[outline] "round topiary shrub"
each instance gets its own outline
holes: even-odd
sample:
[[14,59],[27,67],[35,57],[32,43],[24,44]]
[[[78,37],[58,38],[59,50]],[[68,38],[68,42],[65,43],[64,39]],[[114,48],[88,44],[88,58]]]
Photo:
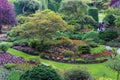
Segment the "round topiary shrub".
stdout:
[[55,70],[55,68],[54,70],[51,66],[47,66],[45,65],[41,64],[37,66],[32,68],[33,69],[31,69],[27,71],[22,75],[21,76],[19,80],[61,80],[60,76],[59,76]]
[[90,75],[87,71],[79,69],[73,69],[65,71],[64,76],[65,80],[90,80],[88,79],[92,80],[90,78]]

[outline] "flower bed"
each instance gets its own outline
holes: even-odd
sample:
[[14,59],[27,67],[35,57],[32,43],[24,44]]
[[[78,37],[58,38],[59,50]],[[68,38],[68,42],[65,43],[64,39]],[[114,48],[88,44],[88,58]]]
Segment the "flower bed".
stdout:
[[19,57],[17,57],[8,53],[0,53],[0,65],[4,65],[9,63],[20,64],[26,63],[26,62],[23,58]]
[[35,51],[35,49],[28,46],[22,46],[18,45],[20,46],[14,46],[13,49],[14,49],[25,52],[26,53],[32,55],[39,55],[39,52]]
[[107,51],[104,51],[104,52],[92,54],[93,55],[87,54],[85,55],[83,54],[82,53],[81,58],[86,58],[90,59],[94,58],[105,57],[112,56],[112,53]]

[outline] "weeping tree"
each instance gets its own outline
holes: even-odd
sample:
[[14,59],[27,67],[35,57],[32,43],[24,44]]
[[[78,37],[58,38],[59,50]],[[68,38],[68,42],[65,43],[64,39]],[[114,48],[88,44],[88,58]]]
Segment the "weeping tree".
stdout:
[[8,25],[15,26],[17,23],[16,16],[15,15],[14,8],[12,4],[8,3],[8,0],[0,0],[0,34],[2,32],[1,29],[2,29],[2,25]]

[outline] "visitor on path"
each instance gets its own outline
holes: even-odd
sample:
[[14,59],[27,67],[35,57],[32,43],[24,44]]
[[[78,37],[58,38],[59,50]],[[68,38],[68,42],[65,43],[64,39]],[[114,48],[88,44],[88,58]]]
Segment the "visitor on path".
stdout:
[[104,22],[100,22],[97,30],[100,31],[105,31],[106,30]]
[[98,29],[96,30],[101,31],[101,27],[102,23],[100,22],[98,26]]
[[105,25],[103,21],[100,27],[101,29],[101,31],[105,31]]

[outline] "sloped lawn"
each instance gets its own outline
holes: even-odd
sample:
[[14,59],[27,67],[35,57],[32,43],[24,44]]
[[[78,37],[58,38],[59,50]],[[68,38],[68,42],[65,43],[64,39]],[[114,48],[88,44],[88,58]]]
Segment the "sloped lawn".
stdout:
[[[76,67],[80,67],[81,68],[82,67],[88,69],[88,70],[91,74],[92,76],[97,77],[104,77],[102,76],[106,77],[111,78],[114,80],[116,76],[117,73],[114,72],[110,69],[105,66],[105,63],[97,64],[70,64],[60,63],[52,61],[41,59],[38,57],[39,60],[40,59],[41,62],[46,64],[51,65],[55,68],[60,69],[62,71],[66,70],[67,69],[75,68]],[[10,48],[8,51],[10,53],[14,55],[22,57],[26,59],[26,61],[29,57],[33,57],[34,56],[29,55],[24,53]],[[34,57],[36,57],[37,58],[35,55]]]

